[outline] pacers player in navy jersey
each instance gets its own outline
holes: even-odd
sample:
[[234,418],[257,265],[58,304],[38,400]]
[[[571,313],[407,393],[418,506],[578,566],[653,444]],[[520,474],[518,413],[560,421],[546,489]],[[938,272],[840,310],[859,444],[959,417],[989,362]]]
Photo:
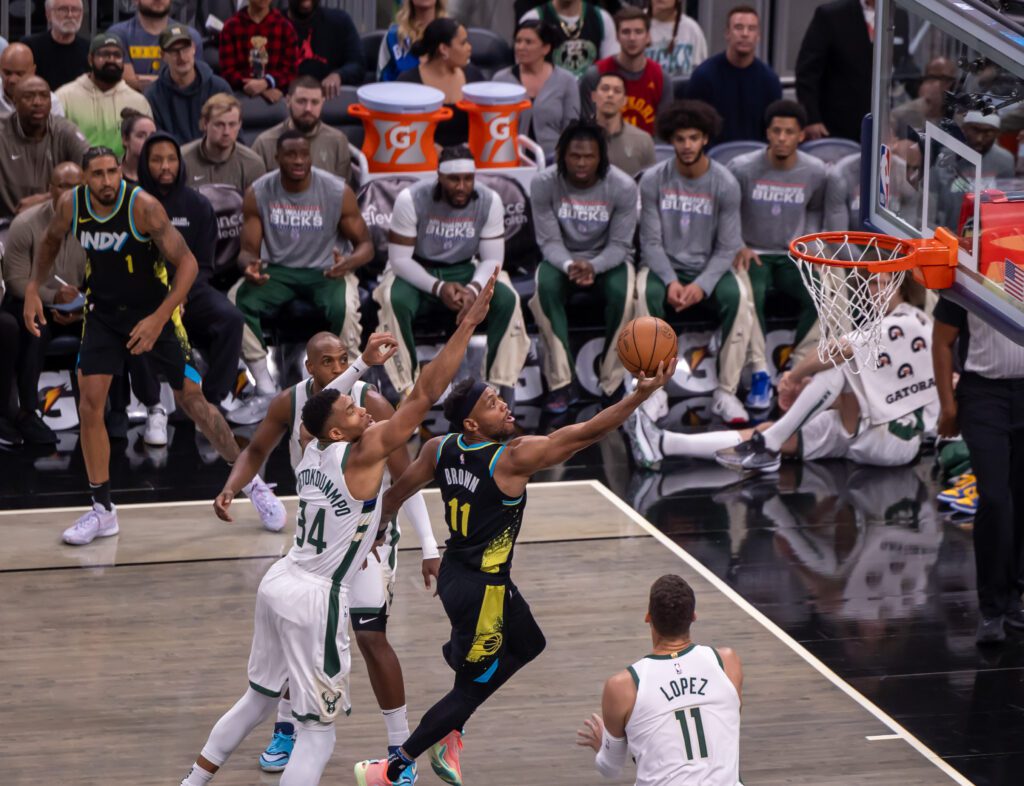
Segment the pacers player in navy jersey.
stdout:
[[540,654],[546,641],[527,604],[510,577],[511,563],[526,504],[527,483],[535,472],[561,463],[615,429],[673,375],[675,360],[652,378],[641,377],[633,393],[586,422],[561,428],[548,436],[515,437],[514,417],[493,387],[471,379],[458,383],[445,401],[445,416],[458,431],[428,441],[416,460],[385,494],[382,521],[389,521],[404,501],[433,479],[441,491],[450,536],[440,569],[437,591],[452,625],[451,639],[443,647],[446,660],[456,673],[453,689],[426,713],[417,729],[387,760],[361,761],[354,769],[359,786],[390,786],[429,748],[432,768],[445,783],[462,785],[460,760],[461,730],[474,711],[517,671]]
[[[85,183],[62,195],[36,253],[33,277],[25,291],[24,318],[27,329],[36,337],[46,321],[38,287],[48,279],[65,235],[72,234],[86,253],[85,312],[78,367],[81,444],[92,495],[93,508],[62,534],[65,543],[78,546],[119,532],[116,510],[110,499],[109,468],[110,445],[102,415],[113,375],[122,374],[128,355],[144,355],[164,375],[174,392],[176,402],[228,463],[235,461],[240,451],[232,433],[219,411],[204,399],[178,311],[199,271],[195,258],[157,200],[138,187],[125,182],[117,156],[107,147],[92,147],[83,156]],[[246,490],[268,510],[260,516],[281,530],[285,518],[283,508],[261,480],[255,479]],[[169,285],[168,263],[177,269]]]

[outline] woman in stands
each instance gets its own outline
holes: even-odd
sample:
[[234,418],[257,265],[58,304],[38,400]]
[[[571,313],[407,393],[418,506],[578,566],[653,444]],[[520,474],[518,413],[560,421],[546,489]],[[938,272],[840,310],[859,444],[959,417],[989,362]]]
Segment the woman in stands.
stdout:
[[526,20],[518,25],[514,39],[515,65],[498,71],[494,76],[495,81],[518,84],[524,87],[534,106],[521,114],[519,121],[521,131],[537,142],[549,156],[554,153],[560,134],[580,114],[580,98],[577,79],[567,70],[554,66],[551,60],[551,51],[558,41],[558,33],[553,27],[538,20]]
[[454,117],[438,124],[434,141],[443,148],[468,143],[468,115],[454,105],[462,99],[462,89],[465,84],[471,82],[485,81],[485,76],[476,66],[470,63],[471,47],[466,28],[452,18],[438,18],[426,27],[422,38],[412,47],[412,54],[421,59],[419,65],[401,74],[396,81],[422,84],[439,89],[445,94],[445,105],[452,109]]
[[378,59],[378,79],[383,82],[396,80],[402,72],[415,68],[419,63],[419,58],[411,53],[413,45],[421,39],[426,28],[433,20],[447,16],[445,0],[403,0],[395,15],[395,21],[389,28],[381,43]]
[[688,79],[692,72],[708,55],[706,39],[698,23],[685,14],[683,0],[644,0],[644,10],[651,19],[651,42],[645,53],[647,57],[658,63],[667,78],[679,77]]
[[122,172],[124,179],[132,183],[138,183],[138,171],[139,159],[144,142],[156,131],[156,126],[151,118],[131,108],[125,107],[121,113],[121,134],[123,147],[125,151],[122,162]]

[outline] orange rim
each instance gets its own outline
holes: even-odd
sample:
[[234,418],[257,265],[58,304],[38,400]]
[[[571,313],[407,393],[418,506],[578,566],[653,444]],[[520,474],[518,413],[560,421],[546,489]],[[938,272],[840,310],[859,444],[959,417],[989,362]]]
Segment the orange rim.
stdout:
[[[890,272],[910,269],[917,266],[918,247],[921,241],[914,239],[900,238],[882,233],[830,231],[810,234],[796,238],[790,243],[789,250],[793,257],[812,263],[851,269],[857,268],[866,269],[871,273]],[[875,253],[880,257],[893,252],[898,255],[887,259],[837,259],[819,256],[810,251],[819,247],[818,242],[833,246],[849,245],[855,249],[864,249],[867,254]],[[870,252],[871,247],[878,251]]]

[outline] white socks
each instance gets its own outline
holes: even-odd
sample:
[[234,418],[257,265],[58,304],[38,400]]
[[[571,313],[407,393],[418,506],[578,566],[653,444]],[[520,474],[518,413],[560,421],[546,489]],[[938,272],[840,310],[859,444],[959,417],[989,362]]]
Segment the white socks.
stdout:
[[257,395],[271,395],[275,393],[277,389],[276,384],[269,370],[267,358],[263,357],[258,360],[248,362],[249,369],[254,378]]
[[273,711],[278,701],[277,697],[269,697],[254,690],[250,687],[232,708],[220,718],[213,728],[201,753],[202,757],[219,767],[223,765],[238,746],[254,728],[264,721]]
[[742,442],[739,431],[725,430],[694,434],[684,434],[667,431],[662,432],[661,449],[665,456],[683,456],[714,461],[716,451],[735,446]]
[[324,725],[308,725],[298,724],[297,729],[295,746],[280,781],[280,786],[316,786],[320,781],[321,776],[334,750],[336,735],[334,723]]
[[407,712],[407,707],[404,705],[399,708],[381,711],[386,725],[389,747],[401,746],[407,740],[410,735]]
[[180,786],[204,786],[212,779],[214,774],[208,772],[197,764],[194,764],[187,777],[181,782]]
[[845,377],[841,369],[833,368],[814,375],[807,387],[801,392],[792,406],[779,420],[763,432],[766,447],[775,452],[779,452],[785,442],[803,426],[811,417],[830,408],[845,387]]

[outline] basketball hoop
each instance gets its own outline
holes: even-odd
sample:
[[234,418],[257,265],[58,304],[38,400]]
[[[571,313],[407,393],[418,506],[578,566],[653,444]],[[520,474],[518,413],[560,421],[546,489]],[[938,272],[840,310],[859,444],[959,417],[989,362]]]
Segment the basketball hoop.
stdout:
[[957,263],[957,240],[947,229],[939,227],[933,238],[913,239],[866,232],[822,232],[799,237],[791,242],[788,255],[797,266],[819,316],[821,336],[817,347],[820,361],[839,365],[846,360],[852,360],[848,367],[856,374],[864,368],[877,368],[882,321],[888,312],[892,297],[900,288],[909,269],[918,282],[930,289],[942,289],[952,285]]

